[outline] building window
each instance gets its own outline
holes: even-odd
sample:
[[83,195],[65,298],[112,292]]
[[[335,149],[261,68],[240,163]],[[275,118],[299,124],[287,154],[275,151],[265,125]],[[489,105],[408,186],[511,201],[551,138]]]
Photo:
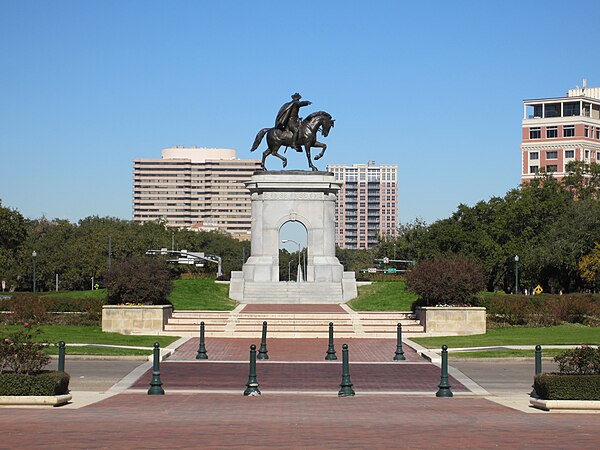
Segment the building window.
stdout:
[[596,160],[599,161],[600,161],[600,152],[597,152],[596,156]]
[[539,158],[539,153],[537,152],[530,152],[530,157],[529,155],[530,160],[538,160]]
[[563,104],[563,115],[564,117],[571,116],[578,116],[580,113],[580,106],[579,102],[572,102],[568,103]]
[[566,150],[565,153],[565,158],[574,158],[574,150]]
[[589,126],[586,125],[584,128],[584,137],[589,137]]
[[596,130],[596,139],[600,139],[600,127],[597,127]]
[[590,155],[590,154],[589,150],[585,150],[585,159],[589,159]]
[[556,151],[547,151],[546,154],[546,159],[557,159],[558,155],[558,152]]
[[546,172],[548,173],[553,172],[557,172],[558,165],[546,165]]
[[549,138],[556,138],[558,137],[558,133],[556,125],[552,127],[547,127],[546,132],[546,137]]
[[539,171],[539,166],[535,165],[533,165],[529,167],[529,173],[533,174],[537,174]]
[[533,127],[531,128],[530,129],[530,139],[537,139],[541,138],[541,129],[538,127]]
[[574,125],[566,125],[564,126],[563,127],[563,137],[571,137],[575,136],[575,129]]

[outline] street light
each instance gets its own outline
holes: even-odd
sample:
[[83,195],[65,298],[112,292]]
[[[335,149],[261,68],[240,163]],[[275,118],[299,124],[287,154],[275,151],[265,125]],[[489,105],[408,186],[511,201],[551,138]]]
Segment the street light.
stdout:
[[36,263],[35,259],[37,256],[37,254],[35,250],[32,253],[33,271],[33,291],[35,294],[36,290]]
[[299,246],[298,247],[298,264],[297,281],[303,281],[302,271],[301,266],[301,247],[300,243],[299,243],[294,240],[289,239],[285,239],[280,242],[284,243],[288,243],[289,242],[294,243]]
[[518,271],[518,267],[519,257],[517,254],[514,258],[515,264],[515,294],[518,294],[519,292],[519,286]]

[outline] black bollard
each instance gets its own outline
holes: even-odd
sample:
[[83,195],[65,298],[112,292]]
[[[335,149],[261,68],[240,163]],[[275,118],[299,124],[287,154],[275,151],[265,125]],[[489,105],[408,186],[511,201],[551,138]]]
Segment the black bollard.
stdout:
[[157,342],[154,343],[153,360],[153,367],[152,378],[150,383],[150,387],[148,391],[148,395],[164,395],[165,393],[162,387],[162,383],[160,377],[160,344]]
[[261,342],[257,359],[262,360],[264,360],[269,359],[267,347],[266,343],[267,327],[267,323],[268,322],[264,321],[262,327],[262,333]]
[[450,389],[451,387],[448,381],[448,358],[447,345],[442,345],[442,352],[441,356],[442,360],[441,371],[441,381],[439,385],[438,384],[439,389],[436,394],[436,397],[453,397],[453,394]]
[[58,345],[58,371],[60,372],[64,372],[65,370],[65,343],[64,341],[60,341]]
[[328,349],[326,355],[325,360],[337,360],[336,352],[334,346],[333,336],[334,332],[333,322],[329,322],[329,340]]
[[256,373],[256,347],[253,343],[250,347],[250,359],[249,376],[248,381],[246,385],[247,387],[244,392],[244,396],[260,396],[259,384],[257,380]]
[[199,346],[197,352],[196,359],[199,360],[208,359],[208,357],[205,345],[205,323],[203,320],[200,325],[200,339]]
[[[536,345],[535,350],[535,375],[538,375],[542,373],[542,349],[540,345]],[[532,386],[532,390],[530,394],[531,397],[538,398],[539,396],[535,389],[535,382]]]
[[352,387],[353,385],[350,378],[349,368],[348,345],[343,343],[342,348],[342,380],[340,385],[340,389],[337,396],[354,396],[355,393]]
[[401,323],[397,323],[397,346],[393,360],[398,361],[402,360],[406,360],[403,350],[402,345],[402,327]]

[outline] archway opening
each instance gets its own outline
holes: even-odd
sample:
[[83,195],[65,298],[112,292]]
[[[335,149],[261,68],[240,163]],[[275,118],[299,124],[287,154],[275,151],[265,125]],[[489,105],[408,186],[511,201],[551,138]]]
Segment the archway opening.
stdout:
[[283,224],[279,231],[279,280],[289,282],[302,282],[306,280],[306,268],[308,256],[308,250],[307,246],[308,238],[308,233],[306,228],[300,221],[288,221]]

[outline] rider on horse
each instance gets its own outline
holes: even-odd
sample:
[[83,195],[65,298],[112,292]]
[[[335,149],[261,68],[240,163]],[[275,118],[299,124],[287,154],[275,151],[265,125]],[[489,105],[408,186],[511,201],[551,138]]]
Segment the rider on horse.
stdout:
[[293,136],[291,145],[296,151],[301,152],[302,150],[297,144],[298,133],[301,121],[299,117],[299,111],[301,107],[311,105],[311,101],[300,101],[301,97],[300,93],[295,93],[291,96],[292,101],[284,104],[280,109],[277,115],[275,123],[275,127],[283,131],[287,130],[291,132]]

